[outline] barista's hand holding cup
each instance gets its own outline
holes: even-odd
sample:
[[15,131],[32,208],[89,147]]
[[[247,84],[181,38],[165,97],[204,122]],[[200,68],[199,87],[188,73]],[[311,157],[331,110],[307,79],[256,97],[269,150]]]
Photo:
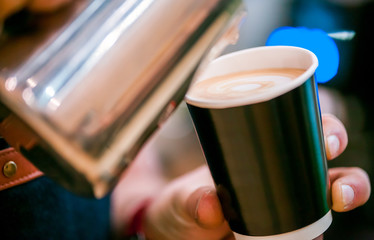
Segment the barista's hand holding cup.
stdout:
[[194,83],[187,94],[186,99],[202,148],[215,183],[224,214],[237,240],[255,239],[306,240],[313,239],[319,236],[328,228],[332,221],[328,191],[328,179],[322,129],[314,73],[318,64],[317,57],[311,52],[302,48],[283,46],[261,47],[237,52],[223,56],[213,61]]

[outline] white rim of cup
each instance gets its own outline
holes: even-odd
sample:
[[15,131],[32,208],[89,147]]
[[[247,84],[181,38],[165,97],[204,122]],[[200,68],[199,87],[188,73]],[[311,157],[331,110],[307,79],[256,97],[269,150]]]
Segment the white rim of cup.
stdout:
[[[306,70],[303,74],[284,85],[279,87],[275,90],[271,89],[264,94],[256,94],[256,96],[247,96],[249,97],[226,101],[210,101],[204,100],[190,96],[187,91],[185,98],[186,102],[192,105],[204,108],[209,108],[218,109],[241,106],[251,104],[268,101],[294,89],[301,85],[313,75],[318,65],[318,60],[315,54],[308,50],[303,48],[290,46],[265,46],[261,47],[252,48],[235,52],[224,55],[212,61],[207,67],[208,70],[214,65],[230,60],[230,62],[234,58],[243,57],[243,55],[250,55],[261,54],[270,58],[274,58],[274,53],[277,51],[289,51],[294,54],[296,53],[301,54],[305,57],[308,57],[311,64],[307,67],[299,67]],[[207,78],[205,75],[205,70],[203,70],[201,75],[194,80],[192,84],[197,81],[203,81]],[[278,68],[292,68],[292,66],[287,66],[289,58],[284,58],[283,66],[279,66]],[[248,69],[250,70],[272,68],[277,68],[270,65],[259,68]],[[234,70],[226,73],[226,75],[237,71]],[[222,76],[218,74],[209,77]]]
[[322,218],[311,224],[305,227],[289,232],[281,234],[268,236],[247,236],[240,234],[234,232],[235,239],[238,240],[311,240],[316,238],[325,232],[331,224],[332,222],[332,215],[331,210],[325,214]]

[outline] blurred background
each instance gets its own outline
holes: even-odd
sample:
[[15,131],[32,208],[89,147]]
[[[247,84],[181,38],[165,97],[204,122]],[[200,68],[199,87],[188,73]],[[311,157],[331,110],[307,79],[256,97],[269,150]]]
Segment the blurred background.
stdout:
[[[338,47],[340,55],[340,63],[337,75],[327,83],[319,85],[321,110],[335,115],[342,120],[348,131],[349,143],[345,152],[335,160],[329,162],[329,167],[344,166],[357,166],[366,170],[370,177],[373,185],[374,153],[373,90],[369,82],[374,81],[374,76],[371,72],[374,67],[373,25],[374,21],[374,1],[368,0],[244,0],[248,13],[247,18],[241,29],[241,34],[237,44],[228,48],[225,52],[230,52],[250,47],[264,46],[269,34],[278,27],[287,26],[317,28],[329,33],[348,31],[355,32],[353,38],[338,40],[334,39]],[[159,149],[166,178],[172,179],[205,163],[186,107],[183,102],[174,115],[166,123],[151,142]],[[347,213],[333,213],[334,219],[332,225],[325,234],[325,240],[339,239],[370,240],[374,239],[374,201],[372,196],[366,205]]]

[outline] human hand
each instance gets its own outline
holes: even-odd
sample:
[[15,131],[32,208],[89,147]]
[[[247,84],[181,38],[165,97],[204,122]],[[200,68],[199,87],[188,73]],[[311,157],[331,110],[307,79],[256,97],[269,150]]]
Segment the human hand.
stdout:
[[[331,184],[332,208],[334,211],[341,212],[352,210],[357,207],[363,205],[369,198],[371,190],[369,177],[365,171],[356,167],[341,167],[329,169],[329,175]],[[327,155],[328,160],[332,160],[341,154],[347,146],[348,140],[347,134],[341,122],[331,114],[325,114],[322,120],[324,131]]]
[[[157,196],[148,208],[144,223],[144,228],[147,238],[151,240],[185,239],[204,240],[223,240],[234,239],[227,223],[224,218],[218,198],[215,191],[213,182],[211,178],[207,167],[203,166],[194,171],[175,180],[161,192]],[[328,170],[331,182],[331,191],[333,204],[332,209],[339,212],[349,211],[364,204],[368,199],[370,195],[370,183],[367,174],[361,169],[353,167],[354,168],[336,168]],[[322,119],[328,160],[334,159],[343,152],[347,145],[348,139],[345,129],[341,122],[332,115],[326,114]],[[321,235],[318,239],[322,239]]]

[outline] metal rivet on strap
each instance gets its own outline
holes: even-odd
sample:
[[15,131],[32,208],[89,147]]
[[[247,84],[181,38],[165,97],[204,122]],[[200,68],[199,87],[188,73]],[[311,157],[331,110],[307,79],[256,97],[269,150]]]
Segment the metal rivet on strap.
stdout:
[[5,164],[3,168],[3,174],[7,177],[11,177],[15,175],[17,171],[17,166],[15,162],[13,161],[9,161],[6,163]]

